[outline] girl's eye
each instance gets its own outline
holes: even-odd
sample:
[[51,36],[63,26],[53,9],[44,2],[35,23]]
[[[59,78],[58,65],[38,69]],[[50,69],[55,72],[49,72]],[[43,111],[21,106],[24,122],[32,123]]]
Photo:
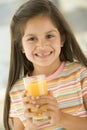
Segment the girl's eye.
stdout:
[[35,41],[37,39],[34,37],[32,37],[27,40],[29,41]]
[[45,37],[50,38],[54,37],[54,36],[50,34]]

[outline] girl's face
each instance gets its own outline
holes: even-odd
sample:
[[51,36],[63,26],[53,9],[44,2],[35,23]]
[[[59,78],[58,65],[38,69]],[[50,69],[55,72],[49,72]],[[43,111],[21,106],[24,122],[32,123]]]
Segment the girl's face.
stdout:
[[51,66],[53,64],[59,64],[60,60],[59,57],[61,49],[61,48],[63,45],[63,41],[61,39],[60,34],[58,30],[49,18],[45,16],[38,16],[36,17],[35,17],[29,20],[26,24],[24,31],[24,36],[22,38],[22,43],[23,51],[25,54],[28,60],[32,62],[34,66],[35,67],[39,66],[40,67],[44,67]]

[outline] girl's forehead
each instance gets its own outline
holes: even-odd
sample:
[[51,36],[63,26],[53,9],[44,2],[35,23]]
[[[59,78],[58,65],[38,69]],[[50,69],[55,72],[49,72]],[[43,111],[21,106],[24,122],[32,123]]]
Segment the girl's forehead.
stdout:
[[58,30],[50,18],[45,16],[46,17],[37,16],[39,17],[35,17],[28,20],[25,26],[24,31],[27,32],[31,32],[29,33],[36,32],[47,32],[51,30]]
[[53,21],[50,17],[46,16],[43,16],[39,15],[41,16],[36,16],[32,18],[28,19],[25,25],[25,29],[26,28],[29,26],[37,27],[35,26],[37,25],[38,26],[42,26],[43,28],[44,24],[46,27],[46,24],[49,28],[49,26],[53,26],[56,27],[55,23]]
[[32,21],[36,21],[34,22],[39,21],[43,21],[48,20],[52,22],[51,18],[47,16],[37,15],[39,16],[35,16],[31,18],[27,21],[27,23]]

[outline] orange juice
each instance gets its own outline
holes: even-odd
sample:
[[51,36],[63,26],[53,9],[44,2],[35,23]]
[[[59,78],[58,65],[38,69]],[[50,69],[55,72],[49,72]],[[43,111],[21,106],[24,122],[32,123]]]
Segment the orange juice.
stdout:
[[34,82],[30,82],[25,85],[25,87],[27,91],[26,95],[29,96],[27,95],[36,97],[42,95],[47,95],[48,91],[47,88],[47,84],[45,80],[41,80],[43,81]]
[[[45,76],[43,75],[37,75],[39,76],[35,76],[27,77],[23,79],[24,81],[25,88],[27,92],[26,95],[27,96],[32,96],[36,98],[37,96],[46,95],[48,94],[47,84],[45,78]],[[45,120],[47,119],[47,116],[43,116],[42,115],[38,116],[35,116],[33,119],[33,121],[39,121],[42,120],[40,121]],[[37,113],[41,114],[44,112],[40,111]],[[35,112],[35,109],[32,109],[31,112]],[[39,104],[42,105],[44,104]]]

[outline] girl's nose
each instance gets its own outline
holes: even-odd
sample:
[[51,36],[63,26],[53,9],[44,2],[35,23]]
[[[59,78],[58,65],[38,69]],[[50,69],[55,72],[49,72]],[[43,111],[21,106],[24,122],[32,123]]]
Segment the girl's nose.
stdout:
[[38,46],[40,47],[44,47],[48,45],[48,42],[45,40],[42,39],[38,41]]

